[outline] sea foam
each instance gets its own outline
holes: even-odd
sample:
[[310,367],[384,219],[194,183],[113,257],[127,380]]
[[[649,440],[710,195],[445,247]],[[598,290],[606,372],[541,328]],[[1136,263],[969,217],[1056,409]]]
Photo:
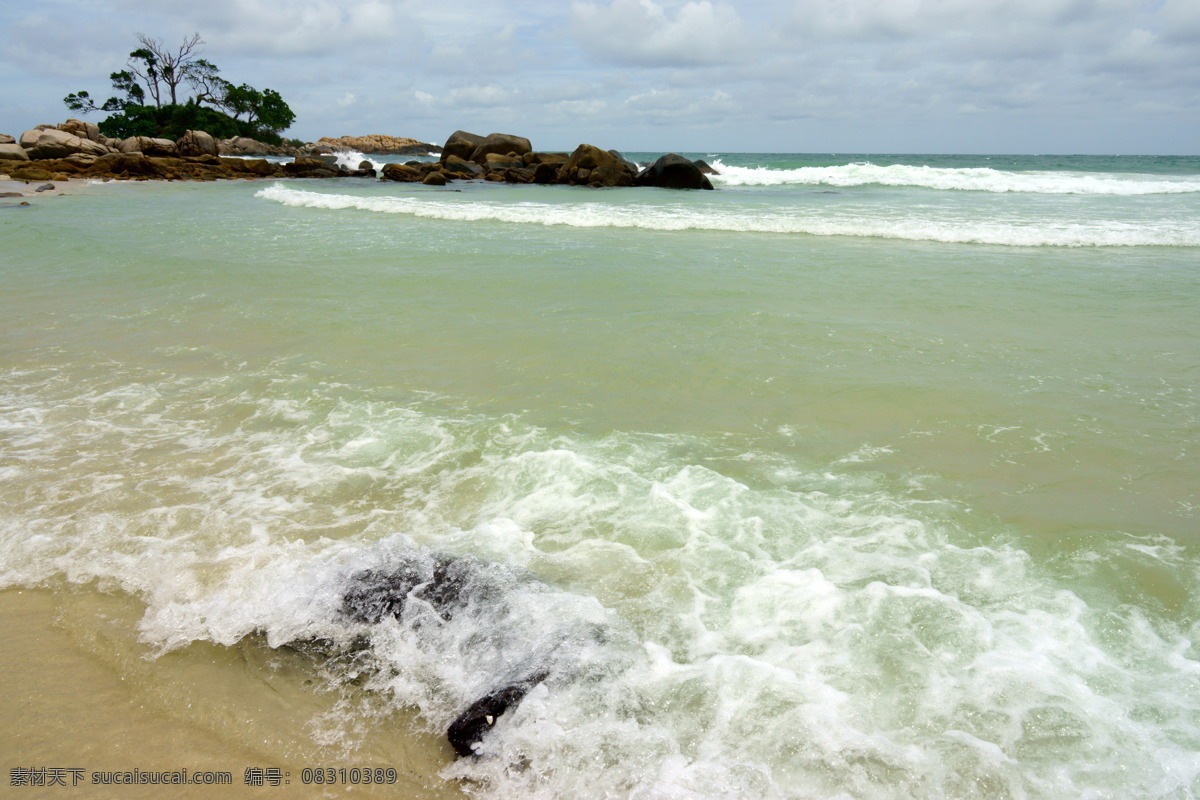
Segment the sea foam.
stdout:
[[1172,177],[1132,174],[1034,171],[1025,172],[1005,171],[985,167],[947,168],[912,165],[879,165],[863,162],[844,165],[782,169],[727,165],[718,159],[712,164],[719,174],[711,177],[714,184],[729,186],[762,186],[807,185],[845,188],[871,185],[921,187],[926,189],[1007,193],[1124,195],[1177,194],[1200,192],[1200,181],[1193,177]]
[[831,207],[819,210],[782,206],[752,208],[665,200],[656,204],[623,204],[593,200],[556,204],[506,198],[496,200],[437,196],[430,192],[407,195],[361,195],[301,190],[278,183],[258,191],[255,196],[293,207],[406,215],[425,219],[468,222],[487,221],[525,225],[639,229],[663,231],[701,230],[740,233],[800,234],[1033,247],[1136,246],[1200,246],[1200,221],[1167,219],[1138,223],[1117,219],[1069,220],[955,218],[939,211],[918,210],[872,214],[867,209]]
[[[1027,797],[1184,796],[1200,772],[1194,756],[1197,670],[1185,640],[1131,608],[1094,608],[1023,553],[951,503],[913,502],[893,485],[703,438],[612,433],[598,438],[556,434],[523,421],[396,405],[284,372],[207,379],[128,370],[65,382],[56,374],[0,374],[0,405],[13,473],[0,475],[1,587],[96,582],[143,600],[142,637],[159,653],[204,640],[229,646],[257,632],[273,647],[315,640],[359,650],[342,678],[395,701],[440,729],[470,701],[552,652],[564,675],[535,688],[485,739],[482,758],[457,761],[444,771],[487,796],[553,797],[902,798],[989,796]],[[368,628],[351,626],[336,612],[351,575],[426,549],[475,554],[493,566],[495,594],[443,620],[418,613]],[[713,466],[736,456],[746,472],[736,478]]]

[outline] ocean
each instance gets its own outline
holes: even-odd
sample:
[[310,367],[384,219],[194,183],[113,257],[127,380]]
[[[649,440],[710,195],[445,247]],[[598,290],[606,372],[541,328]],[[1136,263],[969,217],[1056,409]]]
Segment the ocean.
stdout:
[[[437,187],[358,179],[198,183],[101,183],[0,210],[0,550],[5,782],[53,768],[82,770],[70,797],[107,797],[103,769],[228,773],[247,796],[325,797],[962,799],[1197,798],[1200,782],[1200,157],[698,154],[718,170],[715,192],[461,183]],[[468,575],[449,606],[421,587],[377,622],[348,615],[346,598],[369,575],[430,571],[452,559]],[[456,759],[443,732],[475,700],[522,680],[529,693],[493,721],[475,756]],[[190,784],[177,797],[215,797],[221,789]],[[159,797],[161,787],[140,786],[122,797]]]

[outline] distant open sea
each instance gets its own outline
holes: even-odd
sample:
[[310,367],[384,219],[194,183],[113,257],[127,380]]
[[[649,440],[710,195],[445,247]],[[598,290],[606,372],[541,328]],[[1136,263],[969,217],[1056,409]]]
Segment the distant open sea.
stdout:
[[[73,671],[46,672],[41,696],[8,687],[0,767],[153,767],[229,770],[240,787],[250,766],[287,771],[291,797],[672,798],[922,799],[1197,798],[1200,787],[1200,157],[695,154],[718,169],[715,192],[461,183],[442,188],[369,180],[103,184],[0,209],[0,611],[23,649],[0,648],[0,670],[34,677],[71,653]],[[433,557],[473,555],[490,583],[451,616],[413,599],[400,618],[364,626],[342,614],[342,597],[360,572]],[[483,740],[480,757],[455,760],[441,733],[474,700],[517,679],[548,674]],[[312,767],[396,769],[382,786]],[[59,695],[74,698],[57,716],[35,711]],[[177,796],[215,798],[220,789],[194,785]],[[74,798],[111,796],[82,785]]]

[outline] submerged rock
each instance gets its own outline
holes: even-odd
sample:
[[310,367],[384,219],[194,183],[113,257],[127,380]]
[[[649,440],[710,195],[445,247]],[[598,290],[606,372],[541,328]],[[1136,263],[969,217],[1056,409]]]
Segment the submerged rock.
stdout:
[[524,681],[504,687],[477,700],[452,723],[447,730],[447,738],[459,756],[478,756],[475,747],[494,726],[498,718],[510,708],[517,705],[533,687],[545,679],[545,675],[541,674]]
[[[445,624],[472,606],[493,605],[499,601],[504,589],[488,566],[471,556],[457,557],[434,553],[413,555],[388,570],[366,570],[351,577],[351,586],[342,595],[341,614],[357,623],[377,624],[388,618],[426,620],[412,624]],[[533,687],[547,679],[549,671],[529,665],[530,673],[527,677],[506,683],[470,704],[447,728],[447,739],[460,757],[477,755],[475,748],[495,725],[498,718],[521,702]]]

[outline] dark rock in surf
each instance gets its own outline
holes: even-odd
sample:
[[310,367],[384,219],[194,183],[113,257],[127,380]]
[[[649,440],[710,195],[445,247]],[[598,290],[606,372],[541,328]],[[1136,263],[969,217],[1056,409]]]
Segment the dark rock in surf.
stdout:
[[521,682],[504,687],[481,698],[468,707],[447,729],[447,738],[459,756],[478,756],[475,747],[494,726],[498,718],[510,708],[518,704],[536,684],[544,680],[546,676],[542,674]]
[[719,171],[718,171],[706,162],[698,159],[693,162],[702,173],[706,175],[720,175]]
[[[413,625],[440,624],[451,620],[471,604],[492,605],[499,601],[500,586],[484,564],[471,556],[455,557],[435,553],[414,555],[385,570],[366,570],[351,576],[351,586],[342,595],[341,614],[357,623],[377,624],[386,619],[404,620]],[[475,747],[494,726],[499,717],[522,701],[531,689],[549,676],[544,669],[519,680],[508,683],[475,701],[453,721],[447,730],[447,738],[459,756],[476,755]],[[426,616],[431,611],[434,619]]]
[[342,595],[342,613],[354,621],[375,624],[388,617],[400,619],[410,601],[415,600],[426,605],[445,622],[452,619],[456,611],[466,606],[472,595],[469,589],[479,570],[479,561],[470,557],[455,558],[439,554],[431,554],[427,557],[407,559],[389,571],[367,570],[352,576],[353,585]]
[[594,145],[584,143],[579,145],[559,170],[558,175],[559,182],[597,186],[633,186],[636,168],[632,163],[627,161],[615,151],[606,151]]
[[470,178],[481,177],[485,170],[479,165],[455,155],[450,155],[441,162],[441,167],[445,172],[455,176]]
[[550,184],[557,181],[559,168],[558,165],[550,163],[538,163],[534,171],[533,178],[533,182],[539,184]]
[[420,170],[414,167],[403,164],[388,163],[383,166],[382,175],[384,179],[401,182],[419,182],[422,178]]
[[714,189],[711,183],[694,162],[678,154],[670,153],[661,157],[637,176],[635,181],[636,185],[678,189]]

